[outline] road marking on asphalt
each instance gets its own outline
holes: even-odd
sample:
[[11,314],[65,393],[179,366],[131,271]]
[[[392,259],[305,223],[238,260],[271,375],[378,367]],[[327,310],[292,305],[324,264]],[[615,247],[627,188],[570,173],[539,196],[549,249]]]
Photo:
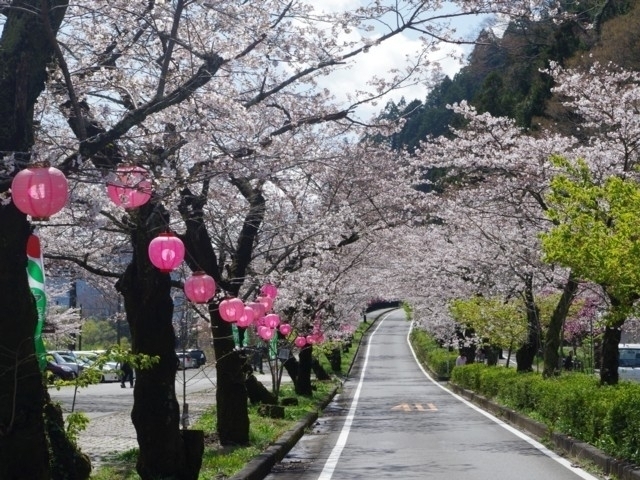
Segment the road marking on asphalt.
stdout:
[[369,342],[367,347],[364,361],[358,385],[355,392],[347,417],[336,443],[329,456],[318,479],[319,480],[331,480],[332,476],[342,452],[346,444],[354,418],[368,363],[370,350],[372,344],[371,340],[388,316],[394,312],[390,312],[385,315],[369,338]]
[[415,324],[412,321],[406,339],[407,343],[416,363],[426,378],[439,388],[450,395],[491,420],[503,428],[509,431],[519,438],[525,441],[544,454],[574,473],[581,478],[587,480],[598,480],[596,477],[578,467],[577,466],[546,447],[539,442],[513,427],[491,414],[478,407],[469,401],[449,390],[431,377],[421,364],[411,344],[410,339],[411,332]]
[[412,405],[408,403],[403,403],[392,407],[391,408],[392,411],[396,411],[401,410],[405,412],[418,411],[422,412],[427,411],[433,412],[438,410],[433,403],[427,403],[427,409],[421,403],[416,403]]

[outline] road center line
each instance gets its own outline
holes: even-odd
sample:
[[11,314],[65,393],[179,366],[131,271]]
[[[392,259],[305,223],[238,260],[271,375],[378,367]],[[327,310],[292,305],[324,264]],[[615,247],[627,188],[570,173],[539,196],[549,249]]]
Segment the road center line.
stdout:
[[350,429],[354,419],[359,397],[363,383],[368,362],[372,340],[377,331],[388,316],[395,312],[395,310],[384,315],[384,316],[374,331],[370,336],[360,377],[348,414],[338,439],[327,460],[319,477],[318,480],[330,480],[336,467],[342,452],[346,444]]

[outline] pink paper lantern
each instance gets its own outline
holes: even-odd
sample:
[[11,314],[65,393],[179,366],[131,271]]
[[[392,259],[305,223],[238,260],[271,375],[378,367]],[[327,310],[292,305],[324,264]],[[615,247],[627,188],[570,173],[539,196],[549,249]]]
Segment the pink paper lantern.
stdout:
[[282,335],[286,336],[290,334],[292,330],[292,326],[290,324],[284,323],[279,326],[279,331]]
[[231,323],[236,322],[244,315],[244,304],[241,299],[235,298],[230,298],[222,301],[219,306],[219,311],[220,315],[223,320]]
[[258,334],[263,340],[267,341],[273,338],[274,332],[274,330],[265,326],[261,327],[260,326],[258,330]]
[[256,321],[265,315],[265,307],[262,303],[256,302],[250,302],[246,305],[252,309],[254,313],[253,320]]
[[294,341],[294,345],[299,348],[300,348],[304,347],[307,343],[307,341],[305,337],[303,336],[298,336]]
[[116,205],[121,206],[128,210],[138,207],[147,203],[151,196],[152,189],[148,171],[140,166],[123,165],[118,167],[117,171],[113,174],[111,179],[107,182],[107,193],[109,197]]
[[47,221],[51,215],[59,212],[66,204],[68,197],[68,184],[66,178],[62,172],[46,163],[42,163],[27,168],[19,172],[13,179],[11,189],[12,200],[17,209],[26,214],[31,216],[33,221]]
[[254,311],[249,307],[245,305],[243,314],[238,318],[236,323],[238,327],[245,328],[249,327],[253,323],[254,319]]
[[268,312],[272,309],[273,305],[273,300],[271,297],[265,296],[261,296],[257,298],[257,302],[258,302],[264,305],[266,313],[267,312]]
[[264,317],[264,324],[268,327],[273,329],[277,328],[280,324],[281,321],[279,316],[276,314],[269,314]]
[[270,298],[274,300],[277,295],[277,291],[278,293],[277,287],[271,284],[266,284],[261,287],[260,292],[262,296],[265,296]]
[[216,285],[214,279],[210,276],[201,271],[197,271],[185,280],[184,287],[185,294],[191,302],[199,304],[206,304],[212,299],[215,294]]
[[310,335],[306,336],[306,342],[311,345],[318,343],[316,335]]
[[161,234],[150,242],[148,249],[149,258],[152,264],[164,273],[169,273],[178,267],[184,259],[185,249],[183,242],[171,232],[166,232]]

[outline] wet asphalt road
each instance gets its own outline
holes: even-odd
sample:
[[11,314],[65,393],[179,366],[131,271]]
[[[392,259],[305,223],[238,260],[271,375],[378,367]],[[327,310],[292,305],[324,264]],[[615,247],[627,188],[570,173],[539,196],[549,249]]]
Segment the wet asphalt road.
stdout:
[[341,393],[328,408],[315,426],[273,470],[267,480],[319,479],[324,480],[372,479],[513,480],[556,480],[597,479],[545,450],[541,445],[454,395],[426,375],[413,356],[407,338],[410,326],[402,311],[397,310],[380,319],[367,344],[362,346],[350,377]]

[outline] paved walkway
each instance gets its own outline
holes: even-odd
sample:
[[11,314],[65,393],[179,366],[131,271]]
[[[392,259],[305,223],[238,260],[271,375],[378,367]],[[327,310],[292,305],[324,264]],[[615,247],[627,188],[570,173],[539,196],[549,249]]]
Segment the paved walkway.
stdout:
[[[78,437],[78,443],[82,451],[90,457],[94,471],[104,463],[110,461],[118,454],[138,447],[136,432],[131,420],[130,411],[94,414],[90,413],[86,414],[90,419],[87,429],[80,433]],[[215,388],[188,394],[188,401],[190,426],[196,421],[208,407],[215,403]],[[179,406],[182,410],[182,402]]]

